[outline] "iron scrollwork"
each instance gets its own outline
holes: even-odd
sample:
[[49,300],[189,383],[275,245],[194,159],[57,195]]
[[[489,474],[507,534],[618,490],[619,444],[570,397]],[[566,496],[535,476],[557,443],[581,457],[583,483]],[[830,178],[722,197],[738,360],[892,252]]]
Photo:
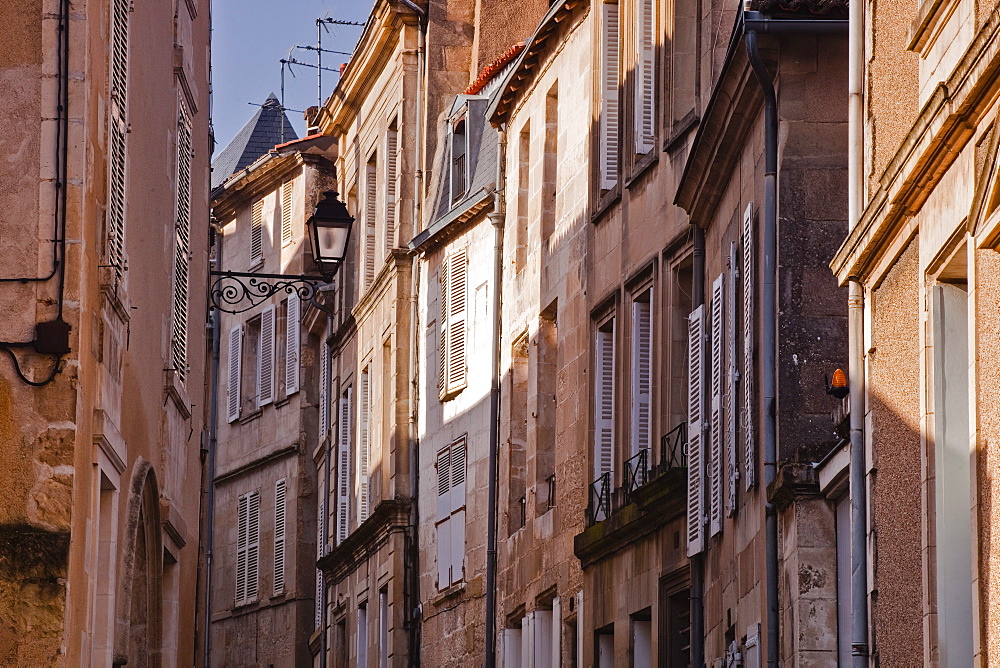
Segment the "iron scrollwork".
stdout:
[[310,276],[218,271],[211,274],[217,277],[212,286],[210,293],[211,306],[225,312],[234,314],[243,313],[261,304],[274,295],[283,291],[289,295],[296,294],[302,301],[310,301],[320,285],[329,283],[329,279],[322,276]]

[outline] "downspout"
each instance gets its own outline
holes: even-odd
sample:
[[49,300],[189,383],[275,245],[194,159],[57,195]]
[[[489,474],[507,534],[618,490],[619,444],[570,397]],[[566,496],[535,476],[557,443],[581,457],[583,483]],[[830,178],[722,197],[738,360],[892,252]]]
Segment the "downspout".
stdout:
[[778,532],[776,508],[766,496],[776,476],[777,445],[776,440],[776,267],[777,244],[776,197],[778,130],[777,104],[774,86],[758,52],[757,33],[749,28],[744,35],[748,59],[763,93],[765,124],[765,169],[762,241],[764,256],[761,320],[762,324],[762,344],[761,348],[762,386],[764,397],[764,420],[763,425],[764,447],[765,540],[766,597],[767,619],[767,665],[771,668],[778,666],[779,610],[778,581]]
[[[704,664],[704,551],[691,556],[691,589],[690,597],[691,619],[691,665],[695,668],[702,668]],[[692,278],[693,310],[705,304],[705,229],[695,224],[693,230]]]
[[[334,313],[332,308],[319,302],[315,297],[309,303],[326,314],[326,333],[321,344],[328,347],[326,375],[326,396],[328,416],[326,433],[320,435],[321,440],[325,439],[326,445],[324,459],[324,494],[322,502],[322,515],[316,519],[322,523],[322,533],[319,539],[322,544],[318,546],[321,556],[325,556],[329,549],[328,537],[329,533],[329,510],[332,448],[333,442],[332,426],[333,420],[329,409],[333,405],[332,382],[332,347],[330,341],[334,331]],[[326,583],[324,578],[320,593],[321,618],[320,657],[319,668],[327,668],[327,616]],[[334,288],[333,284],[319,288],[321,292],[332,294]]]
[[491,352],[490,427],[489,452],[488,505],[486,584],[486,668],[496,668],[496,601],[498,464],[500,421],[500,344],[502,328],[503,241],[505,210],[505,177],[506,131],[501,126],[498,130],[497,176],[493,210],[489,215],[489,219],[494,228],[494,266],[492,302],[493,306],[493,326]]
[[[211,318],[211,363],[210,368],[209,431],[206,482],[205,563],[205,607],[204,614],[203,667],[208,668],[211,664],[211,598],[214,533],[214,498],[215,456],[217,445],[218,407],[221,313],[219,308],[213,308]],[[223,242],[224,236],[221,229],[215,223],[211,223],[211,235],[215,237],[216,247],[215,267],[221,269],[223,256]]]

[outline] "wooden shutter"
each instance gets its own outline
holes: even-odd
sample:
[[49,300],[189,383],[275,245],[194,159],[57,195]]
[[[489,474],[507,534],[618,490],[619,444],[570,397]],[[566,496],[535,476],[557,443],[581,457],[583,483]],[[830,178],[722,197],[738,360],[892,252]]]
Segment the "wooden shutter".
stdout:
[[275,325],[275,309],[273,305],[268,305],[261,311],[260,330],[260,339],[258,363],[258,407],[273,403],[275,385],[274,381]]
[[250,252],[250,264],[253,265],[263,260],[263,199],[258,199],[251,204]]
[[710,383],[711,396],[710,411],[710,460],[705,467],[709,481],[710,536],[715,536],[722,531],[723,505],[723,480],[724,410],[723,405],[724,371],[725,285],[724,274],[720,274],[713,283],[711,305],[711,350]]
[[439,352],[440,360],[438,386],[441,393],[445,392],[447,385],[447,365],[448,355],[447,351],[448,333],[448,260],[446,256],[441,267],[439,276],[440,298],[439,341]]
[[364,285],[366,289],[371,287],[374,281],[376,258],[376,167],[374,161],[366,165],[365,195],[366,199],[365,210],[365,236]]
[[124,270],[125,256],[126,162],[128,124],[127,115],[130,0],[114,0],[111,4],[111,30],[109,68],[109,84],[110,90],[108,136],[108,163],[107,246],[108,264],[120,271]]
[[449,532],[451,543],[451,584],[457,583],[462,580],[465,548],[465,517],[466,495],[467,461],[467,439],[463,437],[451,446],[451,487],[449,494],[451,501],[451,511]]
[[614,367],[614,327],[612,319],[611,331],[598,331],[596,337],[595,412],[594,479],[614,470]]
[[320,375],[319,382],[320,386],[319,391],[319,434],[321,442],[329,436],[330,420],[330,399],[329,395],[330,365],[329,347],[324,339],[320,345]]
[[437,522],[436,526],[437,538],[438,588],[444,589],[451,585],[452,543],[450,532],[451,500],[449,492],[451,488],[451,452],[450,447],[438,452],[436,464],[437,480]]
[[634,125],[633,129],[636,154],[646,154],[653,148],[655,129],[654,102],[655,88],[655,68],[654,33],[655,23],[653,7],[653,0],[637,0],[635,7],[636,35],[636,54],[634,110]]
[[602,8],[602,103],[600,123],[600,147],[601,189],[608,190],[614,187],[618,178],[619,154],[619,9],[617,3],[603,3]]
[[292,218],[292,200],[294,181],[284,183],[281,189],[281,236],[283,244],[289,243],[293,239]]
[[286,507],[286,479],[279,479],[275,484],[274,555],[274,563],[273,594],[278,595],[284,593],[285,563]]
[[295,293],[287,298],[286,323],[285,369],[286,379],[286,395],[291,395],[298,391],[300,374],[299,360],[300,342],[300,299]]
[[687,555],[691,556],[704,550],[704,535],[703,470],[704,464],[703,445],[704,395],[704,346],[705,306],[700,306],[690,314],[688,322],[688,433],[687,463],[688,467],[687,522]]
[[754,217],[753,204],[749,203],[744,213],[742,232],[742,266],[743,300],[742,310],[743,328],[743,355],[742,390],[743,396],[742,419],[745,485],[748,490],[755,484],[756,478],[755,427],[754,414],[756,408],[753,394],[754,390],[754,328],[755,324],[754,291],[754,264],[755,258],[753,221]]
[[467,360],[466,349],[467,289],[467,252],[464,247],[453,252],[449,259],[448,286],[448,341],[447,380],[446,391],[450,392],[463,388],[466,383]]
[[347,538],[349,527],[350,499],[351,436],[351,414],[352,388],[348,387],[340,401],[337,483],[337,543],[341,542]]
[[171,349],[171,362],[179,378],[185,381],[188,369],[187,340],[189,295],[190,218],[191,210],[191,171],[192,147],[190,121],[184,108],[183,103],[179,102],[178,122],[175,241]]
[[252,492],[248,495],[247,530],[246,549],[247,553],[246,562],[246,602],[252,602],[257,600],[259,568],[259,492]]
[[[651,331],[651,302],[633,302],[632,316],[631,377],[632,401],[631,432],[631,454],[635,455],[642,450],[650,448],[651,442]],[[647,460],[647,466],[651,463]]]
[[230,330],[229,342],[228,375],[227,420],[231,423],[238,419],[240,411],[242,344],[242,325],[237,325]]
[[395,236],[397,185],[398,169],[397,171],[398,133],[395,129],[390,129],[387,134],[386,157],[385,231],[384,244],[384,254],[388,255],[396,245]]
[[360,395],[359,422],[358,483],[358,521],[359,525],[367,519],[369,512],[369,463],[370,435],[370,377],[368,369],[364,369],[360,377],[359,391]]
[[738,380],[737,359],[738,355],[737,342],[737,306],[738,256],[737,245],[734,240],[730,245],[729,266],[729,275],[726,304],[726,340],[728,368],[727,376],[728,386],[725,399],[726,419],[726,435],[725,444],[728,466],[728,482],[727,509],[729,516],[735,516],[737,509],[737,488],[739,479],[738,450],[736,437],[738,413],[736,403]]
[[236,581],[234,600],[234,605],[242,605],[246,598],[247,562],[248,496],[244,494],[238,498],[237,519],[237,538]]

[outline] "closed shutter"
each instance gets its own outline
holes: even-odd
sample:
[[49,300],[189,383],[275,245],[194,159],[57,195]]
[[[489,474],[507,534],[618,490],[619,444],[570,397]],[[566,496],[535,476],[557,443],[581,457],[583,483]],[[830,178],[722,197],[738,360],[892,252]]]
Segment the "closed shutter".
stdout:
[[349,527],[350,499],[351,436],[351,414],[352,388],[348,387],[340,401],[337,483],[337,543],[341,542],[347,538]]
[[281,191],[281,236],[283,244],[289,243],[293,239],[292,218],[292,198],[294,182],[290,181],[283,184]]
[[238,498],[237,519],[237,531],[236,582],[234,600],[234,605],[238,606],[243,604],[246,598],[247,562],[248,495],[243,495]]
[[631,437],[631,452],[633,456],[642,450],[650,448],[651,438],[651,302],[633,302],[632,325],[632,344],[631,348],[632,364],[631,374],[632,396]]
[[463,248],[452,253],[449,260],[448,287],[448,353],[446,390],[450,392],[460,389],[466,385],[466,372],[467,368],[466,345],[467,295],[467,250]]
[[700,306],[690,314],[688,324],[688,443],[687,454],[688,476],[687,513],[687,555],[692,556],[704,550],[703,455],[704,386],[704,344],[705,306]]
[[369,512],[369,459],[370,437],[370,378],[368,369],[364,369],[360,377],[359,391],[360,395],[359,421],[358,482],[358,524],[362,523],[367,519]]
[[279,479],[275,484],[274,555],[274,565],[273,594],[278,595],[284,593],[285,563],[286,501],[286,479]]
[[185,380],[188,371],[187,342],[189,296],[190,218],[191,210],[191,172],[192,146],[190,121],[182,103],[179,103],[177,151],[177,177],[174,272],[171,344],[171,364],[181,380]]
[[128,82],[129,26],[130,0],[113,0],[111,7],[111,33],[109,67],[110,106],[108,136],[108,152],[109,186],[107,212],[107,252],[108,264],[120,271],[124,270],[126,188],[126,164],[128,124],[127,115]]
[[619,152],[619,11],[617,3],[603,3],[602,8],[602,103],[600,123],[600,147],[601,189],[608,190],[614,187],[618,178]]
[[329,347],[324,340],[320,345],[320,377],[319,382],[320,386],[319,391],[319,436],[321,441],[325,440],[329,434],[330,422],[330,415],[329,411],[330,405],[329,391],[330,367]]
[[250,264],[254,265],[263,260],[263,199],[258,199],[251,204],[250,250]]
[[300,299],[295,293],[287,298],[286,325],[285,367],[286,381],[286,394],[291,395],[298,391],[300,374],[299,360],[300,342]]
[[450,533],[451,497],[449,493],[451,488],[451,452],[449,447],[438,453],[436,462],[437,482],[437,521],[436,530],[437,534],[438,588],[444,589],[451,585],[452,542]]
[[756,482],[755,425],[754,417],[755,405],[753,393],[754,377],[754,327],[755,323],[754,294],[754,262],[755,258],[753,221],[754,215],[753,204],[749,203],[744,213],[742,233],[742,265],[743,299],[742,311],[743,327],[743,355],[742,390],[743,395],[742,420],[745,482],[746,489],[750,489]]
[[274,363],[275,341],[274,329],[275,321],[275,309],[273,305],[268,305],[261,311],[260,330],[260,339],[258,365],[258,406],[263,406],[272,403],[274,398]]
[[737,245],[735,241],[730,244],[729,267],[729,278],[727,287],[726,332],[728,371],[727,375],[728,387],[725,398],[726,418],[726,437],[725,444],[728,466],[728,484],[727,509],[729,516],[735,516],[737,509],[737,488],[739,479],[738,450],[736,437],[738,416],[737,401],[738,376],[737,363],[737,306],[738,256]]
[[384,254],[388,255],[396,245],[395,236],[397,185],[397,173],[398,132],[390,129],[387,134],[386,159],[386,181]]
[[259,564],[259,492],[251,492],[248,496],[246,579],[246,603],[256,601],[258,590]]
[[231,423],[238,419],[240,410],[242,343],[242,324],[231,328],[229,340],[228,375],[227,421]]
[[612,319],[609,331],[598,331],[596,337],[595,416],[595,445],[594,449],[595,479],[599,478],[606,473],[613,473],[614,465],[613,433],[614,429],[614,405],[613,401],[614,389],[614,323]]
[[724,365],[725,287],[724,274],[720,274],[712,284],[711,315],[711,350],[710,383],[711,396],[710,411],[710,461],[705,463],[709,481],[710,536],[715,536],[722,531],[723,505],[723,478],[724,411],[723,402],[724,380]]
[[451,580],[452,584],[462,581],[465,546],[465,518],[467,463],[467,444],[465,436],[451,446],[451,488],[449,492],[452,510],[450,521],[451,557]]
[[376,257],[376,166],[373,161],[366,166],[365,195],[366,199],[365,212],[365,237],[364,284],[365,289],[370,288],[374,281]]
[[634,135],[636,154],[646,154],[653,148],[655,127],[654,107],[655,81],[654,25],[653,0],[637,0],[635,7],[636,33],[636,54],[634,120]]
[[444,393],[447,386],[448,332],[448,257],[442,263],[439,277],[440,297],[439,342],[439,372],[438,387],[440,392]]

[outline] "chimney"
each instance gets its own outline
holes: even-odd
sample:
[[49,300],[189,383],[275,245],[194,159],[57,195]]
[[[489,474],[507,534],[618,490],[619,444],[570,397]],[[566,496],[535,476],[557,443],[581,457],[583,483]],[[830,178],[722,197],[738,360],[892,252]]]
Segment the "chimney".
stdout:
[[310,106],[305,110],[304,115],[306,127],[307,127],[306,134],[308,136],[321,133],[318,123],[319,112],[320,110],[318,106]]

